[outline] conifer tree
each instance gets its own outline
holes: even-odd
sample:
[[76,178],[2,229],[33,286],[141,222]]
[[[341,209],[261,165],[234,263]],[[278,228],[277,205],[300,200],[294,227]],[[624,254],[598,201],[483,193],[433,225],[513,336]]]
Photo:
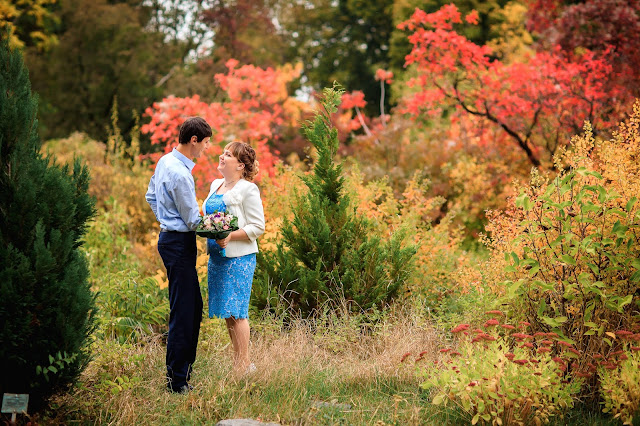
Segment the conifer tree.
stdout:
[[84,254],[80,250],[87,222],[95,213],[94,202],[87,192],[89,179],[88,170],[76,161],[72,168],[57,165],[54,159],[40,154],[40,141],[37,132],[37,97],[31,93],[29,77],[20,52],[10,50],[5,36],[0,46],[0,325],[0,393],[28,393],[30,410],[37,410],[48,397],[72,383],[88,362],[88,337],[93,328],[94,298],[88,283],[88,270]]
[[331,126],[330,114],[336,112],[344,91],[334,84],[334,88],[323,89],[322,108],[304,128],[305,135],[318,152],[312,174],[302,177],[309,190],[304,196],[298,196],[293,203],[293,220],[284,222],[282,229],[282,240],[279,244],[275,255],[264,254],[260,255],[260,269],[254,292],[254,304],[262,307],[267,304],[272,289],[292,307],[304,315],[310,315],[327,301],[338,301],[344,299],[352,310],[365,309],[386,304],[391,301],[410,273],[414,248],[401,246],[402,234],[395,234],[387,243],[377,236],[369,237],[367,219],[357,215],[355,207],[345,190],[341,164],[335,160],[339,142],[337,130]]

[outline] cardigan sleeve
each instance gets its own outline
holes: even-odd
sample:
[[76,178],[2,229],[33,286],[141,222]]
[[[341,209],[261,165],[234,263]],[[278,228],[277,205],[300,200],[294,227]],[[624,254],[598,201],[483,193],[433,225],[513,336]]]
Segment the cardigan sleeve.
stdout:
[[253,183],[248,187],[247,192],[242,201],[242,205],[245,216],[245,226],[242,228],[253,243],[259,236],[263,234],[265,229],[265,223],[263,206],[258,187]]

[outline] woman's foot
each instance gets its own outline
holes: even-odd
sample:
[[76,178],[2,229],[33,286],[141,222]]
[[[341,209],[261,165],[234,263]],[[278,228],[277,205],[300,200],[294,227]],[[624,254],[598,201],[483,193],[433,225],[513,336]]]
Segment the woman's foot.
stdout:
[[247,364],[249,365],[245,364],[234,367],[234,375],[238,378],[243,378],[247,377],[251,375],[257,371],[255,364],[251,363]]

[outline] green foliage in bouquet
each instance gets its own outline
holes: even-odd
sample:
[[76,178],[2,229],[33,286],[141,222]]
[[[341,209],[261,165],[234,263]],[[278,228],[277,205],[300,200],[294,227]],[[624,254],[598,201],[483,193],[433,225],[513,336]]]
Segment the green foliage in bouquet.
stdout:
[[316,150],[318,155],[311,173],[302,177],[308,189],[305,195],[297,197],[293,204],[293,221],[285,220],[282,229],[282,238],[274,254],[268,253],[261,255],[254,294],[254,303],[260,307],[276,301],[285,301],[290,307],[304,315],[312,314],[317,308],[330,301],[345,300],[350,308],[356,310],[380,306],[391,301],[412,270],[412,258],[415,252],[414,247],[402,247],[402,232],[395,233],[385,242],[378,235],[372,236],[368,235],[370,227],[366,219],[356,214],[354,205],[345,190],[341,164],[335,160],[338,144],[337,130],[331,126],[330,115],[337,111],[343,91],[335,87],[323,90],[322,110],[316,114],[315,119],[304,127],[305,134]]
[[196,235],[206,238],[217,240],[226,238],[230,233],[238,229],[239,229],[238,222],[238,218],[228,213],[216,211],[214,213],[203,216],[201,221],[196,230]]
[[73,383],[88,361],[88,337],[93,328],[94,297],[87,282],[88,272],[85,256],[80,250],[88,221],[94,214],[94,202],[87,192],[89,179],[88,170],[77,161],[70,167],[57,165],[53,159],[39,154],[40,142],[36,130],[37,99],[31,92],[28,72],[18,51],[10,52],[5,36],[0,47],[0,324],[0,393],[29,393],[29,409],[37,410],[49,396]]

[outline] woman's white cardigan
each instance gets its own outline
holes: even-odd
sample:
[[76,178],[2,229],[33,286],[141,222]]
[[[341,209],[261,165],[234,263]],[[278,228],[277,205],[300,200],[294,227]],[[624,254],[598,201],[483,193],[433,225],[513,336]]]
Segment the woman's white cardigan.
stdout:
[[[257,238],[264,233],[265,227],[264,212],[259,190],[256,184],[240,178],[233,188],[223,195],[223,200],[227,208],[227,212],[232,214],[238,218],[238,223],[239,229],[243,229],[250,240],[230,241],[225,250],[226,257],[237,257],[258,252]],[[217,179],[212,182],[209,194],[204,201],[202,207],[202,211],[205,212],[205,207],[208,200],[218,189],[224,183],[224,179]]]

